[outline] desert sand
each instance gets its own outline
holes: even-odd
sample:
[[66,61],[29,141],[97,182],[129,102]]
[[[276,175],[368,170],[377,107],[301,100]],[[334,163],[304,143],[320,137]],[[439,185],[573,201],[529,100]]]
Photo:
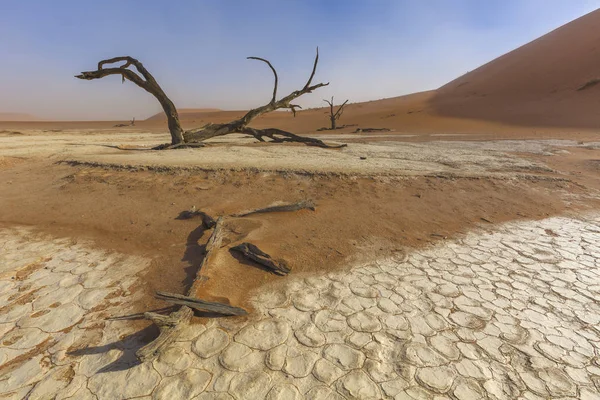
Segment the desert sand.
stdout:
[[[348,105],[339,124],[353,125],[336,131],[316,131],[327,124],[325,109],[270,113],[252,122],[255,128],[274,127],[348,146],[338,150],[293,144],[260,143],[239,135],[213,138],[203,148],[151,151],[151,147],[170,140],[162,113],[128,127],[114,128],[119,121],[0,121],[0,398],[116,399],[227,399],[256,398],[285,399],[530,398],[597,398],[600,385],[599,351],[600,275],[597,243],[600,238],[600,85],[587,84],[600,75],[599,33],[600,11],[593,12],[465,75],[435,91]],[[144,311],[172,312],[171,305],[154,297],[156,290],[185,294],[198,273],[200,282],[193,296],[245,308],[249,316],[216,318],[199,313],[157,360],[139,363],[134,352],[157,337],[157,328],[143,316]],[[224,217],[224,238],[208,268],[199,271],[211,232],[197,219],[178,220],[179,213],[192,209]],[[273,275],[229,251],[241,242],[250,242],[292,267],[286,277]],[[180,116],[185,128],[233,120],[245,112],[213,109],[181,109]],[[315,209],[234,217],[244,210],[303,200],[315,202]],[[389,132],[353,133],[358,128],[389,128]]]

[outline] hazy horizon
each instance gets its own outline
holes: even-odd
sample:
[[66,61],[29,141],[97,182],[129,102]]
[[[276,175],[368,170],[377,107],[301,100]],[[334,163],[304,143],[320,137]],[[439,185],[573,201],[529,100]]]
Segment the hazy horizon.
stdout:
[[320,48],[320,64],[314,81],[331,82],[329,86],[301,98],[299,104],[305,107],[323,106],[322,98],[348,99],[352,102],[374,100],[434,89],[479,66],[599,7],[600,0],[493,0],[482,2],[477,0],[385,1],[301,2],[263,1],[256,3],[237,1],[182,1],[172,4],[156,1],[128,1],[107,0],[101,3],[28,1],[0,3],[0,36],[10,39],[0,42],[3,70],[0,76],[0,113],[24,113],[48,120],[113,120],[144,119],[162,110],[155,98],[130,82],[123,84],[118,76],[88,82],[75,79],[74,75],[86,70],[95,70],[98,60],[124,55],[136,57],[148,68],[178,108],[214,108],[238,110],[259,106],[269,101],[272,90],[272,73],[263,63],[246,60],[247,55],[268,58],[279,72],[280,96],[302,86],[310,74],[316,46]]

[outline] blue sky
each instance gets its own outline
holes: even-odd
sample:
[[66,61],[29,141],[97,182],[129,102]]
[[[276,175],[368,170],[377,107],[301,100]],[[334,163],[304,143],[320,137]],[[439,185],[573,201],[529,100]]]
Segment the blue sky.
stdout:
[[272,88],[272,74],[264,64],[246,60],[247,55],[268,58],[279,71],[281,93],[301,87],[309,74],[316,46],[320,48],[321,59],[316,79],[332,84],[301,99],[300,104],[306,107],[322,105],[322,99],[334,95],[354,102],[384,98],[435,88],[600,6],[600,0],[308,0],[251,1],[245,0],[181,1],[149,0],[57,1],[0,0],[0,112],[29,112],[43,118],[62,119],[115,119],[144,118],[161,110],[155,98],[130,83],[121,84],[118,76],[85,83],[72,77],[81,71],[92,70],[100,59],[123,55],[135,56],[151,71],[178,107],[215,107],[225,109],[242,109],[257,106],[268,101]]

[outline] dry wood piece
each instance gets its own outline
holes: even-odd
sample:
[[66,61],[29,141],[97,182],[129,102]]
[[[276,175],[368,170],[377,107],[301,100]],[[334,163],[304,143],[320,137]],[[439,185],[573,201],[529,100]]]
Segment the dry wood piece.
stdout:
[[275,204],[264,208],[255,209],[246,211],[239,213],[231,215],[237,217],[242,217],[247,216],[252,214],[274,212],[296,211],[304,209],[315,211],[315,205],[313,201],[309,200],[307,201],[302,201],[294,203]]
[[207,214],[202,212],[201,215],[202,222],[203,226],[207,229],[210,229],[216,226],[216,222],[211,216]]
[[[295,116],[297,109],[302,109],[299,105],[291,103],[297,98],[329,84],[325,83],[312,84],[318,63],[319,56],[318,47],[311,74],[307,82],[300,90],[296,90],[277,101],[278,77],[276,70],[268,60],[258,57],[248,57],[248,59],[261,61],[267,64],[272,71],[275,79],[273,93],[270,101],[266,105],[250,110],[241,118],[227,123],[219,124],[208,124],[202,127],[189,130],[184,132],[181,126],[177,110],[174,104],[168,97],[154,78],[139,61],[129,56],[125,56],[99,61],[97,70],[83,72],[75,78],[87,80],[99,79],[111,75],[120,75],[123,82],[127,79],[155,96],[162,106],[167,117],[171,140],[171,144],[154,147],[155,150],[170,149],[185,147],[192,147],[192,144],[204,141],[208,139],[233,133],[240,133],[250,135],[263,142],[265,137],[276,143],[287,142],[297,142],[325,148],[336,148],[345,147],[346,144],[329,145],[318,139],[300,136],[276,128],[258,129],[251,128],[247,125],[258,116],[280,109],[290,109]],[[124,62],[119,67],[104,68],[104,64],[113,64],[119,62]],[[131,66],[135,67],[138,73],[128,68]]]
[[223,217],[218,217],[218,218],[215,224],[214,229],[207,243],[205,250],[205,255],[197,272],[194,280],[188,292],[188,296],[195,294],[201,281],[201,275],[205,267],[214,256],[216,250],[220,248],[223,236],[223,225],[224,221]]
[[247,311],[241,308],[219,303],[207,301],[192,297],[158,291],[156,293],[156,298],[175,304],[186,306],[200,311],[213,313],[221,315],[234,316],[247,315]]
[[[345,128],[357,126],[359,124],[344,124],[346,125],[337,126],[336,124],[336,130],[344,129]],[[322,128],[318,128],[317,131],[326,131],[331,130],[331,128],[325,127],[320,127]]]
[[590,80],[583,85],[578,88],[577,91],[581,91],[587,89],[596,85],[600,83],[600,79],[599,78],[595,78]]
[[271,272],[281,276],[287,275],[291,270],[283,260],[273,260],[270,255],[262,251],[256,246],[250,243],[243,243],[239,245],[231,248],[231,250],[240,253],[245,257],[261,265]]
[[135,126],[135,116],[130,122],[129,124],[117,124],[113,126],[115,127],[120,127]]
[[378,132],[387,132],[392,131],[391,129],[387,128],[358,128],[352,133],[359,133]]
[[136,353],[137,358],[142,362],[151,361],[155,359],[159,356],[161,351],[175,340],[180,330],[189,323],[193,315],[192,309],[184,306],[169,315],[164,315],[148,312],[144,314],[145,318],[151,320],[158,326],[160,333],[158,338],[141,348]]
[[209,215],[204,212],[195,209],[195,207],[191,207],[193,208],[182,212],[175,218],[179,220],[184,220],[193,218],[199,216],[205,229],[211,229],[216,225],[216,221]]
[[160,333],[159,337],[136,352],[138,359],[143,362],[147,361],[151,361],[158,357],[164,348],[174,341],[178,333],[184,326],[188,324],[193,315],[193,309],[216,313],[222,315],[244,315],[248,313],[245,310],[227,305],[210,302],[191,297],[197,291],[197,287],[201,279],[201,271],[214,255],[214,253],[220,246],[222,238],[223,217],[219,217],[214,225],[214,229],[206,246],[206,253],[192,285],[188,291],[188,296],[174,294],[163,292],[157,292],[156,297],[182,306],[179,310],[168,315],[162,315],[154,313],[145,313],[144,316],[152,321],[159,327]]

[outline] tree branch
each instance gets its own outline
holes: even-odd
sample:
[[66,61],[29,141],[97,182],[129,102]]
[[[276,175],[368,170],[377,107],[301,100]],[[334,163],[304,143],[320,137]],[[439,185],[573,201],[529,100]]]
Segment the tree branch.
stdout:
[[[247,125],[254,119],[266,113],[274,111],[278,109],[290,109],[295,117],[297,109],[301,109],[300,105],[292,104],[292,101],[305,94],[324,86],[330,85],[327,83],[319,83],[311,86],[318,64],[319,56],[317,47],[317,53],[309,79],[302,89],[294,91],[286,96],[278,100],[276,98],[276,94],[278,86],[278,76],[275,69],[269,61],[265,59],[257,57],[248,57],[248,59],[258,60],[267,63],[274,73],[275,79],[275,85],[271,101],[267,104],[257,108],[249,110],[244,116],[237,120],[223,124],[214,124],[206,126],[201,129],[195,129],[189,130],[184,133],[185,142],[206,140],[213,137],[225,135],[231,133],[245,133],[253,136],[260,141],[264,141],[263,136],[271,137],[267,133],[272,133],[279,130],[271,129],[261,130],[263,133],[256,135],[252,133],[258,130],[247,128]],[[286,138],[285,140],[278,139],[273,141],[297,141],[329,148],[333,146],[326,145],[320,141],[321,144],[316,144],[315,140],[311,140],[280,130]]]
[[330,145],[318,139],[296,135],[292,133],[275,128],[257,129],[247,127],[239,133],[244,133],[254,137],[261,142],[265,141],[262,137],[269,137],[274,143],[295,142],[303,143],[310,146],[314,146],[324,148],[342,148],[347,146],[347,144],[340,144]]
[[344,106],[347,104],[348,100],[346,100],[340,107],[334,115],[335,118],[338,119],[340,118],[343,112]]
[[319,58],[319,51],[317,46],[316,51],[316,55],[312,71],[310,76],[308,80],[303,89],[303,91],[309,89],[310,89],[310,85],[314,76],[316,72],[318,62]]
[[273,104],[276,102],[276,97],[278,86],[278,77],[277,73],[275,69],[269,61],[265,59],[259,57],[255,57],[251,56],[252,57],[247,57],[247,59],[259,60],[264,62],[269,66],[272,71],[274,75],[275,80],[274,84],[273,95],[270,103]]

